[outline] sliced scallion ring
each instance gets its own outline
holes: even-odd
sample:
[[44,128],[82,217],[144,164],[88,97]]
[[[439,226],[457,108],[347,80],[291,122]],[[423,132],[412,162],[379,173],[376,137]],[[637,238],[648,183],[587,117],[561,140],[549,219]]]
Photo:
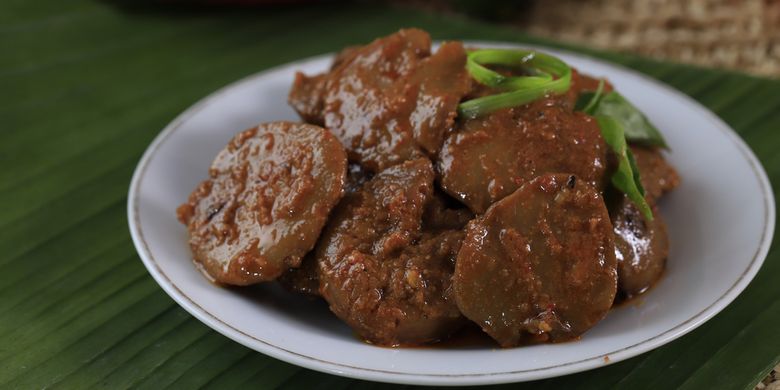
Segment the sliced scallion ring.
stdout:
[[[473,78],[479,83],[508,92],[473,99],[460,104],[458,108],[459,114],[466,118],[475,118],[489,113],[499,109],[522,105],[541,98],[548,94],[560,94],[568,91],[571,81],[571,68],[564,62],[550,55],[527,50],[485,49],[468,52],[466,67]],[[505,76],[486,67],[485,65],[494,65],[523,68],[529,71],[534,76]]]

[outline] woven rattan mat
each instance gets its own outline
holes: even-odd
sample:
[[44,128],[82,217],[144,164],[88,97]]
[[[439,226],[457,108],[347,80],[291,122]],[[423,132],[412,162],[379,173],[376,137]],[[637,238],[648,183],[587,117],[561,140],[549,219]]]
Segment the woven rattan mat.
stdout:
[[645,0],[639,1],[619,0],[528,0],[509,3],[484,3],[480,0],[390,0],[391,3],[438,12],[466,14],[471,17],[490,19],[495,22],[510,24],[536,35],[595,48],[638,54],[657,59],[740,71],[756,75],[780,78],[780,0]]
[[526,11],[511,21],[534,34],[605,49],[641,54],[650,57],[711,67],[727,68],[764,76],[780,77],[780,0],[656,0],[638,1],[616,0],[557,0],[532,2]]

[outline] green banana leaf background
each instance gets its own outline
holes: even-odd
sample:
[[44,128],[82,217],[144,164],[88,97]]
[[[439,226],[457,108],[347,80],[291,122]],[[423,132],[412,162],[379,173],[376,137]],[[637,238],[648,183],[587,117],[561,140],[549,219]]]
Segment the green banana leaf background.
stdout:
[[[382,388],[391,386],[343,378],[299,368],[242,347],[203,325],[173,302],[146,272],[131,243],[126,220],[126,196],[133,169],[148,144],[166,124],[195,101],[227,83],[269,67],[367,41],[402,27],[414,26],[429,30],[436,39],[484,39],[543,44],[587,53],[628,66],[676,87],[705,105],[731,125],[758,155],[777,191],[780,180],[780,81],[593,51],[542,40],[509,29],[465,19],[369,5],[327,4],[311,7],[269,7],[243,9],[164,7],[105,1],[69,0],[3,0],[0,4],[0,386],[10,388],[216,388]],[[758,276],[738,299],[712,320],[678,340],[643,355],[593,371],[518,385],[511,388],[619,388],[638,389],[693,388],[752,388],[780,359],[780,254],[774,246]]]

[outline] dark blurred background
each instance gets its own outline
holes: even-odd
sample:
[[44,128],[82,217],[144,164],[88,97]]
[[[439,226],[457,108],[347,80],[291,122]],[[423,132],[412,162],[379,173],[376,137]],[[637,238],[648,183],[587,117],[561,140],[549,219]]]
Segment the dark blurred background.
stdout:
[[[638,54],[658,59],[718,68],[736,70],[761,76],[780,78],[780,0],[546,0],[489,1],[485,0],[382,0],[397,6],[457,15],[508,25],[539,36],[600,49]],[[195,4],[202,8],[270,7],[303,6],[307,4],[345,3],[337,0],[163,0],[129,1],[114,0],[128,6],[153,3],[179,7],[191,7]],[[376,3],[376,0],[351,0],[360,3]]]

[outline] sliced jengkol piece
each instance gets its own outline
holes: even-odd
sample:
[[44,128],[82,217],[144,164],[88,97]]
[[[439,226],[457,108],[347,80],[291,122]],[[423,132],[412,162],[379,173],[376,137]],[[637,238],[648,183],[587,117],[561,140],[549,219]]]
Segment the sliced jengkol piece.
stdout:
[[[289,290],[311,296],[320,296],[319,289],[319,280],[317,272],[317,261],[312,250],[304,257],[300,266],[296,268],[291,268],[280,277],[279,281],[283,286]],[[345,196],[353,194],[359,191],[363,184],[371,179],[372,174],[358,164],[353,163],[348,165],[346,180],[344,187]],[[457,218],[462,215],[444,209],[429,207],[425,210],[436,210],[437,221],[446,216],[455,218],[454,222],[448,217],[448,224],[457,223]],[[465,223],[459,226],[463,227]]]
[[312,124],[323,125],[324,121],[322,114],[324,102],[323,101],[323,92],[325,87],[326,75],[322,74],[309,77],[300,72],[297,72],[291,89],[288,98],[288,102],[301,117],[305,121]]
[[509,347],[531,342],[568,340],[579,336],[604,317],[612,305],[616,292],[617,276],[611,225],[605,205],[597,190],[572,175],[564,174],[542,175],[528,182],[515,192],[492,205],[484,215],[470,223],[457,260],[453,283],[458,307],[465,316],[475,322],[502,346]]
[[499,110],[483,117],[465,121],[446,139],[439,156],[438,165],[441,175],[440,182],[444,190],[467,205],[477,214],[483,213],[493,203],[508,195],[528,181],[539,175],[558,172],[568,172],[601,190],[606,185],[608,147],[601,136],[598,125],[594,119],[580,112],[573,112],[557,99],[543,99],[522,107]]
[[446,131],[452,128],[459,98],[467,93],[470,83],[465,67],[466,55],[461,43],[445,43],[434,55],[430,55],[430,37],[425,31],[408,29],[374,41],[366,46],[352,48],[338,55],[333,68],[323,75],[308,77],[298,73],[289,97],[290,103],[306,121],[321,123],[335,134],[345,147],[351,160],[360,163],[373,172],[422,155],[437,153]]
[[411,114],[410,123],[417,146],[430,155],[435,155],[441,147],[445,133],[453,129],[457,106],[462,98],[469,90],[471,83],[467,72],[465,68],[466,58],[465,50],[460,42],[444,42],[433,55],[423,60],[410,77],[406,87],[412,90],[416,89],[416,104]]
[[[616,256],[618,261],[618,285],[623,294],[629,297],[641,294],[656,282],[663,273],[669,251],[669,244],[666,227],[657,207],[654,207],[654,220],[649,222],[623,194],[616,194],[617,198],[610,207],[610,214],[614,228]],[[665,160],[658,149],[636,146],[631,146],[641,174],[641,182],[646,191],[646,199],[650,205],[655,205],[662,195],[679,185],[679,177],[674,169]]]
[[373,343],[384,345],[416,344],[434,341],[447,336],[464,322],[452,297],[451,280],[454,263],[463,235],[462,230],[426,230],[422,225],[422,216],[433,195],[433,183],[434,175],[431,164],[426,157],[405,162],[382,171],[365,184],[355,193],[346,195],[334,212],[316,250],[321,292],[335,314],[350,325],[360,336]]
[[287,122],[275,122],[261,125],[237,134],[217,156],[211,166],[208,179],[201,183],[190,196],[188,201],[177,209],[178,219],[188,226],[189,242],[195,259],[216,282],[236,285],[244,285],[276,279],[285,269],[299,266],[302,256],[314,246],[329,213],[341,197],[346,173],[346,157],[343,147],[331,133],[317,126]]
[[[288,102],[306,122],[319,125],[323,125],[324,91],[328,73],[321,74],[309,77],[301,72],[296,72],[294,81],[288,97]],[[350,46],[343,49],[335,55],[330,70],[332,71],[345,62],[350,60],[362,46]]]
[[615,237],[615,253],[618,263],[618,288],[628,297],[635,296],[641,294],[655,283],[663,273],[669,251],[669,244],[666,227],[661,216],[655,207],[653,220],[649,221],[637,210],[635,206],[627,197],[623,195],[611,213]]

